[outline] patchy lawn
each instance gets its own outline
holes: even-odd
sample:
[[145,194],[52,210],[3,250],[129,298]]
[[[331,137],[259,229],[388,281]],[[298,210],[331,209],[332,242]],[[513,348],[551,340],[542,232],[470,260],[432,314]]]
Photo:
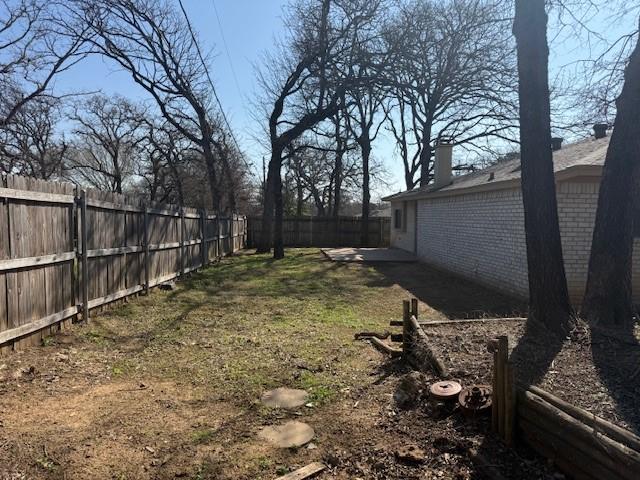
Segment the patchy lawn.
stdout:
[[[414,289],[431,289],[437,310],[421,302],[421,315],[440,320],[450,315],[474,316],[483,311],[510,313],[523,307],[507,298],[419,265],[377,267],[329,262],[315,249],[288,250],[286,259],[276,262],[264,255],[242,255],[225,260],[178,283],[175,291],[156,291],[93,317],[90,323],[48,340],[43,346],[0,359],[0,478],[82,479],[87,478],[140,479],[190,478],[195,479],[269,479],[318,459],[336,467],[326,477],[345,479],[476,478],[468,450],[481,441],[477,435],[487,426],[482,422],[464,422],[458,416],[399,411],[391,398],[403,368],[382,355],[365,342],[354,341],[354,333],[365,330],[388,331],[388,321],[401,315],[401,301],[415,294]],[[277,450],[262,442],[256,434],[262,426],[283,422],[294,418],[309,423],[317,432],[311,448]],[[303,388],[311,394],[310,404],[292,412],[268,409],[258,402],[263,391],[280,386]],[[427,450],[428,460],[418,468],[395,461],[394,450],[408,443],[417,443]],[[460,294],[467,292],[463,313],[460,309]]]

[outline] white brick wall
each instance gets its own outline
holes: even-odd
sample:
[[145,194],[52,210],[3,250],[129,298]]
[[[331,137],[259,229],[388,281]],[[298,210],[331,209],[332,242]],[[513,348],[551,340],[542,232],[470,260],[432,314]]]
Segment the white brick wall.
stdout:
[[403,218],[403,222],[406,221],[406,228],[396,229],[394,223],[394,213],[395,209],[403,210],[403,202],[392,202],[391,238],[391,244],[393,247],[402,249],[407,251],[414,252],[415,234],[415,201],[408,201],[406,204],[406,218]]
[[[522,298],[528,297],[528,288],[523,208],[520,189],[512,189],[422,200],[418,200],[417,253],[422,261],[444,269]],[[597,197],[598,184],[594,182],[565,182],[558,185],[558,208],[569,292],[573,302],[579,305],[584,291]],[[634,256],[634,285],[640,286],[640,254]],[[392,246],[406,249],[403,237],[394,234],[392,224]],[[640,300],[640,289],[634,288],[636,300]],[[636,240],[636,251],[640,253],[640,241]]]
[[[573,303],[579,303],[582,298],[586,284],[589,257],[598,198],[599,182],[564,182],[558,186],[558,207],[561,233],[563,241],[563,253],[569,291]],[[632,283],[634,287],[634,301],[640,301],[640,239],[636,239],[634,245],[633,270]]]

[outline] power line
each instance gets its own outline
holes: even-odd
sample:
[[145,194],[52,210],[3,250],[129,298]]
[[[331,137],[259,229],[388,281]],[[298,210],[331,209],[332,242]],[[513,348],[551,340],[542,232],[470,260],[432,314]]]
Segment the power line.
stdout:
[[196,49],[199,58],[204,68],[206,76],[211,87],[216,101],[220,109],[221,113],[230,135],[246,168],[249,170],[251,169],[241,149],[240,148],[224,110],[221,102],[219,98],[214,84],[210,75],[208,67],[205,61],[195,35],[188,15],[183,5],[182,0],[178,0],[182,12],[186,21],[189,32]]
[[242,93],[234,67],[224,32],[219,14],[216,4],[215,0],[212,0],[213,7],[219,28],[224,47],[225,47],[226,55],[229,63],[236,88],[240,97],[242,97]]

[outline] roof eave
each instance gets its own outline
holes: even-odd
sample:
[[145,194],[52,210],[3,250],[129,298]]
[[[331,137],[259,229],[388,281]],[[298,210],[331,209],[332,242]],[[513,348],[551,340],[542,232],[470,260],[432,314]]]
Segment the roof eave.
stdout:
[[[403,192],[382,198],[383,201],[416,200],[427,198],[437,198],[462,195],[472,193],[477,193],[489,191],[510,189],[519,187],[521,182],[520,177],[516,178],[486,183],[469,187],[430,191]],[[602,173],[602,165],[575,165],[555,173],[556,182],[563,182],[578,177],[599,177]]]

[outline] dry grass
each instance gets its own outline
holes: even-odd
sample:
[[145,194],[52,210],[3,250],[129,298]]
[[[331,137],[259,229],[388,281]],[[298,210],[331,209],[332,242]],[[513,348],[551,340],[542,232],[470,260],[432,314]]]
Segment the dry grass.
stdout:
[[[490,311],[509,311],[514,305],[506,298],[417,264],[367,266],[329,262],[315,249],[288,250],[286,259],[275,262],[265,255],[242,255],[227,259],[178,283],[175,291],[156,291],[93,317],[90,323],[45,342],[45,346],[0,359],[0,479],[37,479],[269,479],[313,461],[335,459],[338,465],[332,478],[421,479],[470,479],[473,474],[466,452],[467,439],[478,433],[476,426],[460,428],[459,419],[448,417],[443,421],[419,413],[398,411],[392,400],[399,368],[364,342],[353,341],[354,333],[365,330],[386,331],[389,319],[400,317],[402,299],[419,296],[421,316],[439,320],[461,311],[464,316]],[[316,429],[315,449],[277,450],[259,441],[257,434],[261,427],[294,418],[308,423]],[[312,406],[288,413],[263,407],[258,400],[263,391],[279,386],[303,388],[310,393]],[[393,449],[407,442],[418,442],[430,451],[429,461],[420,468],[397,464]]]

